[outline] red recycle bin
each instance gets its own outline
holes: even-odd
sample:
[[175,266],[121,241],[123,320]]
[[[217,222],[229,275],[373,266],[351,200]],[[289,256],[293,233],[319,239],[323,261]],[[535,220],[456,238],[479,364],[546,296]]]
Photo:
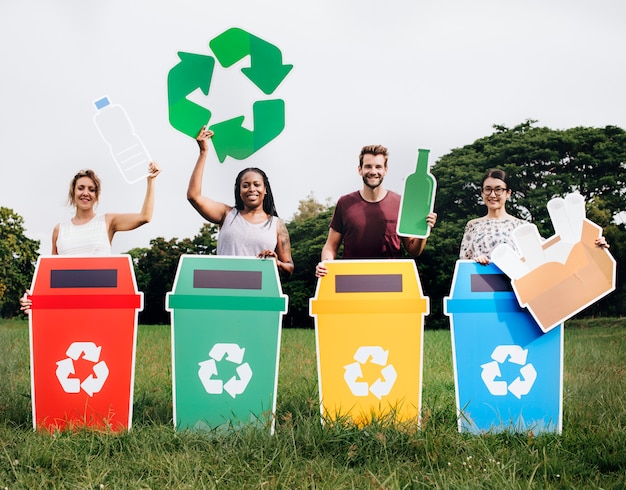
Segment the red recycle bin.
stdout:
[[35,272],[32,289],[32,310],[30,316],[30,339],[33,428],[46,428],[51,431],[82,426],[105,428],[116,431],[131,427],[137,325],[138,313],[143,308],[143,295],[137,291],[135,276],[130,255],[101,257],[40,257]]

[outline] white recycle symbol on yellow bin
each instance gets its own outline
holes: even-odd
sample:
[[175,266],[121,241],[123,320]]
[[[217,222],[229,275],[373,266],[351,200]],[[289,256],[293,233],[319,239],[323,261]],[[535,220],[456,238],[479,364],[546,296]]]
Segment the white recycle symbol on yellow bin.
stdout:
[[[66,351],[67,358],[57,362],[56,375],[63,389],[67,393],[79,393],[81,388],[90,396],[101,390],[109,374],[109,369],[105,361],[100,361],[101,346],[97,346],[92,342],[73,342]],[[70,376],[75,374],[74,362],[82,356],[84,360],[94,362],[93,373],[81,382],[81,380]]]
[[[537,377],[537,373],[534,367],[531,363],[526,364],[528,349],[524,349],[520,346],[516,345],[499,345],[494,350],[491,356],[493,361],[483,364],[482,369],[481,377],[487,388],[492,395],[499,396],[505,396],[509,391],[519,399],[523,396],[529,393]],[[510,363],[522,366],[519,371],[521,373],[509,384],[504,380],[497,380],[501,375],[500,366],[508,359]]]
[[[242,363],[245,351],[245,348],[241,348],[238,344],[230,343],[216,343],[209,352],[210,359],[200,362],[198,375],[207,393],[212,394],[221,394],[225,391],[233,398],[243,393],[252,377],[252,371],[248,363]],[[237,376],[232,376],[228,381],[224,382],[221,379],[213,377],[218,375],[217,363],[225,357],[226,360],[238,365],[236,369]]]
[[[389,351],[379,346],[360,346],[353,357],[356,362],[344,366],[345,368],[344,378],[351,391],[354,396],[367,396],[369,391],[379,399],[389,394],[396,380],[397,376],[396,371],[392,364],[387,365]],[[384,366],[381,370],[382,379],[380,376],[370,385],[365,381],[356,381],[364,376],[363,375],[361,366],[369,362],[377,365]]]

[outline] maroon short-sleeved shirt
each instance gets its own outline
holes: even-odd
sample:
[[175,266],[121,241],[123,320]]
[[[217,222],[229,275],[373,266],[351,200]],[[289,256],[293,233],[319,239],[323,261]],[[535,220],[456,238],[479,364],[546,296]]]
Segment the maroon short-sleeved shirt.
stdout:
[[401,258],[401,241],[396,231],[400,202],[400,195],[389,190],[381,201],[373,203],[363,199],[358,191],[339,197],[330,226],[331,228],[343,235],[343,259],[364,259]]

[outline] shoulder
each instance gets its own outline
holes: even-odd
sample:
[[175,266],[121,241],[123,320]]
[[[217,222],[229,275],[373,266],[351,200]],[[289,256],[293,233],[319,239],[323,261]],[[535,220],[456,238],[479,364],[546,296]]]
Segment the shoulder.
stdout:
[[475,218],[471,220],[469,220],[466,224],[466,229],[470,229],[481,224],[486,222],[486,221],[485,217],[478,217],[480,218]]
[[106,225],[109,228],[118,215],[117,213],[105,213],[107,214],[98,215],[93,219],[103,221]]
[[275,216],[271,218],[275,221],[275,225],[276,227],[277,233],[283,233],[288,232],[285,222],[280,218],[279,218]]
[[383,201],[396,202],[400,203],[401,198],[400,194],[396,192],[387,189],[387,193]]
[[341,202],[345,202],[357,200],[361,200],[360,194],[359,191],[355,191],[341,196],[338,200],[338,204]]

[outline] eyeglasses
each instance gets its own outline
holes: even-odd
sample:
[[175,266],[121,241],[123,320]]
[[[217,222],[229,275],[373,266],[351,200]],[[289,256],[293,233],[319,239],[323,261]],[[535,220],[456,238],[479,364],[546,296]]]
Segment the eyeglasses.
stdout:
[[486,196],[490,196],[493,191],[497,197],[500,197],[504,192],[508,190],[507,188],[496,187],[496,188],[487,187],[483,187],[482,190],[482,194]]

